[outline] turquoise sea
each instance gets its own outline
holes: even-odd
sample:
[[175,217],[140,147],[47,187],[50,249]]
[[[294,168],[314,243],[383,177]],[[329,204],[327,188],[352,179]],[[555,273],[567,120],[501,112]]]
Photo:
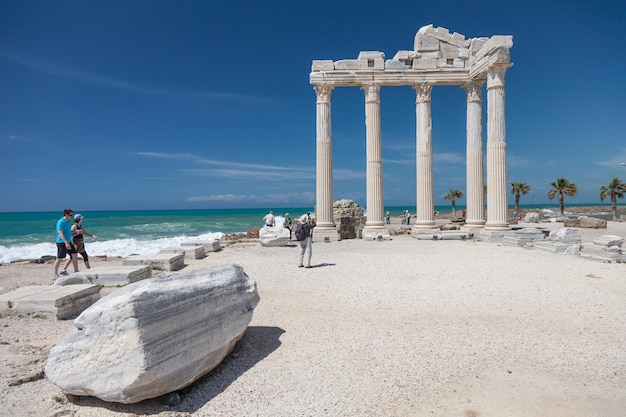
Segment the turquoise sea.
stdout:
[[[263,226],[262,218],[271,209],[265,208],[250,209],[163,210],[129,211],[76,211],[84,216],[83,227],[100,238],[96,241],[86,236],[86,245],[89,255],[126,256],[133,254],[156,253],[163,247],[177,245],[190,238],[213,239],[219,238],[224,234],[245,233],[248,228]],[[60,212],[38,212],[0,213],[0,263],[23,259],[33,259],[56,254],[55,229],[56,221],[63,216]],[[277,221],[282,222],[283,215],[288,211],[293,219],[313,209],[306,208],[271,208],[277,216]],[[396,207],[385,207],[385,211],[389,210],[392,216],[400,216],[405,209],[415,214],[415,206],[398,206]],[[558,206],[550,205],[520,206],[527,209],[539,209],[549,211],[558,211]],[[451,205],[434,207],[443,214],[451,212]],[[466,208],[462,205],[457,205],[457,211]],[[599,204],[581,204],[577,206],[590,206]],[[607,215],[611,209],[607,205]]]

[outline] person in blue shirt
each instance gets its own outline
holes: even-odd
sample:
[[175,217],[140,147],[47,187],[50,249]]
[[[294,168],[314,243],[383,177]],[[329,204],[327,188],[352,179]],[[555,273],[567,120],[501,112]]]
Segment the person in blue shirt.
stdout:
[[72,224],[73,210],[69,209],[65,209],[63,212],[63,217],[56,222],[56,234],[57,258],[54,264],[54,274],[52,279],[54,280],[59,279],[58,272],[61,261],[69,254],[72,260],[73,267],[75,272],[78,272],[78,268],[77,253],[75,248],[72,244],[71,228]]

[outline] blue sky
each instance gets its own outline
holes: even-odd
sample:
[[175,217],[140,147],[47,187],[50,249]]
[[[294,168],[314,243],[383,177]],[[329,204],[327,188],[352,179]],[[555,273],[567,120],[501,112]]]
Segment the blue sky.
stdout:
[[[158,209],[312,206],[315,194],[315,93],[308,81],[312,59],[355,59],[361,50],[379,50],[389,59],[399,50],[412,48],[417,29],[429,23],[471,37],[513,34],[512,63],[506,77],[508,180],[530,184],[531,194],[522,197],[522,204],[547,203],[548,184],[561,176],[578,185],[579,195],[565,203],[599,203],[599,188],[616,176],[626,181],[626,176],[626,109],[626,1],[573,1],[292,1],[25,1],[3,0],[0,9],[0,211],[49,211],[70,207],[77,210]],[[415,91],[408,87],[382,87],[381,114],[385,206],[415,205]],[[359,88],[336,88],[332,95],[334,199],[349,198],[366,205],[364,94]],[[465,191],[465,93],[459,86],[434,87],[432,97],[435,204],[448,205],[442,198],[452,188]]]

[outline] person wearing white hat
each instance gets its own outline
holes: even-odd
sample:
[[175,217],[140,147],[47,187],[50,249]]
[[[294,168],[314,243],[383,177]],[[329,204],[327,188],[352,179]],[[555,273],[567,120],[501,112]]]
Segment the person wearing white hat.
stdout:
[[[88,232],[83,228],[81,224],[84,217],[80,214],[74,214],[74,223],[71,228],[72,242],[77,252],[81,254],[83,258],[86,268],[90,269],[89,257],[86,251],[84,243],[84,235],[90,236],[96,240],[99,238],[97,236]],[[60,273],[63,275],[68,275],[67,268],[71,262],[71,258],[66,264],[64,268]]]
[[306,233],[306,239],[299,241],[298,266],[299,267],[311,268],[312,246],[312,233],[315,226],[315,221],[311,218],[311,214],[312,213],[308,212],[302,215],[299,219],[299,221],[303,226]]

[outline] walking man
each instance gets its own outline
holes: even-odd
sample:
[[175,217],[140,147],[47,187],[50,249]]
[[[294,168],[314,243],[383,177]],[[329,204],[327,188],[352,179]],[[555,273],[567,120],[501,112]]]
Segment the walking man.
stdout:
[[72,240],[71,233],[73,210],[69,209],[65,209],[63,212],[63,217],[56,222],[56,234],[57,256],[54,265],[54,274],[52,279],[54,280],[59,279],[58,272],[61,261],[69,254],[73,264],[74,272],[78,272],[78,268],[77,253],[75,248],[71,242]]

